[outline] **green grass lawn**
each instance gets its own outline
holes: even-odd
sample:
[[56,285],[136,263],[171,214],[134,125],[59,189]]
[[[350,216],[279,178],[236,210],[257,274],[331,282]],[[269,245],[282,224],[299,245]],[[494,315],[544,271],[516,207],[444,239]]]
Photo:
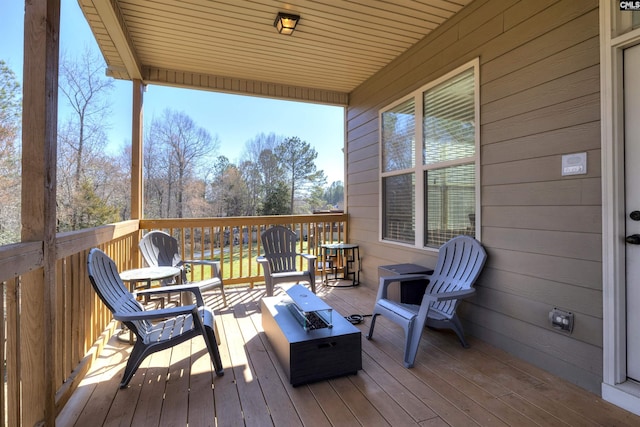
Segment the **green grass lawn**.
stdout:
[[[262,270],[258,271],[259,265],[256,260],[258,253],[257,245],[254,242],[250,252],[248,244],[242,244],[242,251],[238,245],[234,245],[232,248],[228,246],[224,248],[224,256],[221,264],[221,268],[223,272],[223,280],[233,277],[240,277],[240,271],[242,271],[242,277],[250,277],[262,274]],[[197,281],[210,277],[209,269],[198,266],[194,266],[193,271],[188,273],[188,279],[191,281]],[[308,246],[308,242],[303,242],[302,252],[306,253]],[[220,261],[219,254],[213,257],[213,260]],[[232,249],[232,256],[230,260],[229,253]]]

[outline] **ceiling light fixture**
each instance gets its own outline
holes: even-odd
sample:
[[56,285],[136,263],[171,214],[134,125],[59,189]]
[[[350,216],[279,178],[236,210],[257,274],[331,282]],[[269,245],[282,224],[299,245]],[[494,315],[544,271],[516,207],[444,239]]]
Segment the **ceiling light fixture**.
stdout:
[[295,29],[301,16],[279,12],[274,22],[274,26],[280,34],[287,35],[291,35]]

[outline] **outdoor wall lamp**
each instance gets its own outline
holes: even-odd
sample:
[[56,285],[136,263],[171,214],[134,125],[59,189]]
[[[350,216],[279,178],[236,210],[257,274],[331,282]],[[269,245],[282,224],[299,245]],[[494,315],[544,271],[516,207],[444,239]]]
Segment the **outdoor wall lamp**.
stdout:
[[274,26],[280,34],[287,35],[291,35],[295,29],[298,22],[301,16],[279,12],[274,22]]

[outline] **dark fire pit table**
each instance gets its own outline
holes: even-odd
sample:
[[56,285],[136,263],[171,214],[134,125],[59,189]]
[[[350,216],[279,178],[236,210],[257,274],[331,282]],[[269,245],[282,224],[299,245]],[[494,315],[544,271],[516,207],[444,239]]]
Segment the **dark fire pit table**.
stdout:
[[287,295],[262,298],[262,327],[292,385],[295,386],[348,374],[356,374],[362,367],[361,344],[361,331],[343,317],[339,315],[328,305],[302,285],[295,285],[288,289]]

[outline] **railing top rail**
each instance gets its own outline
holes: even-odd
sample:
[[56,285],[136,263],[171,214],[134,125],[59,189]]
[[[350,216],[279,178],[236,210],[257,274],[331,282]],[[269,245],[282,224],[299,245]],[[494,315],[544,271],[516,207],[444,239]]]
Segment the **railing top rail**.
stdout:
[[[347,221],[348,215],[344,213],[323,213],[316,214],[232,217],[153,219],[130,220],[89,229],[60,233],[56,237],[56,258],[61,259],[129,234],[141,229],[145,230],[157,228],[172,228],[238,226],[289,224]],[[19,276],[29,271],[42,267],[43,263],[43,241],[24,242],[0,246],[0,281],[8,280]]]
[[25,242],[0,246],[0,282],[12,279],[42,266],[43,264],[43,241],[35,241],[33,242]]
[[58,234],[56,240],[56,258],[61,259],[79,252],[111,241],[137,231],[140,229],[138,220],[129,220],[88,229],[62,233]]
[[196,227],[209,226],[211,227],[222,226],[258,225],[263,224],[284,224],[314,222],[339,221],[346,221],[348,215],[345,213],[324,213],[320,214],[294,215],[256,216],[230,217],[190,218],[154,219],[144,219],[140,220],[140,229],[182,227]]

